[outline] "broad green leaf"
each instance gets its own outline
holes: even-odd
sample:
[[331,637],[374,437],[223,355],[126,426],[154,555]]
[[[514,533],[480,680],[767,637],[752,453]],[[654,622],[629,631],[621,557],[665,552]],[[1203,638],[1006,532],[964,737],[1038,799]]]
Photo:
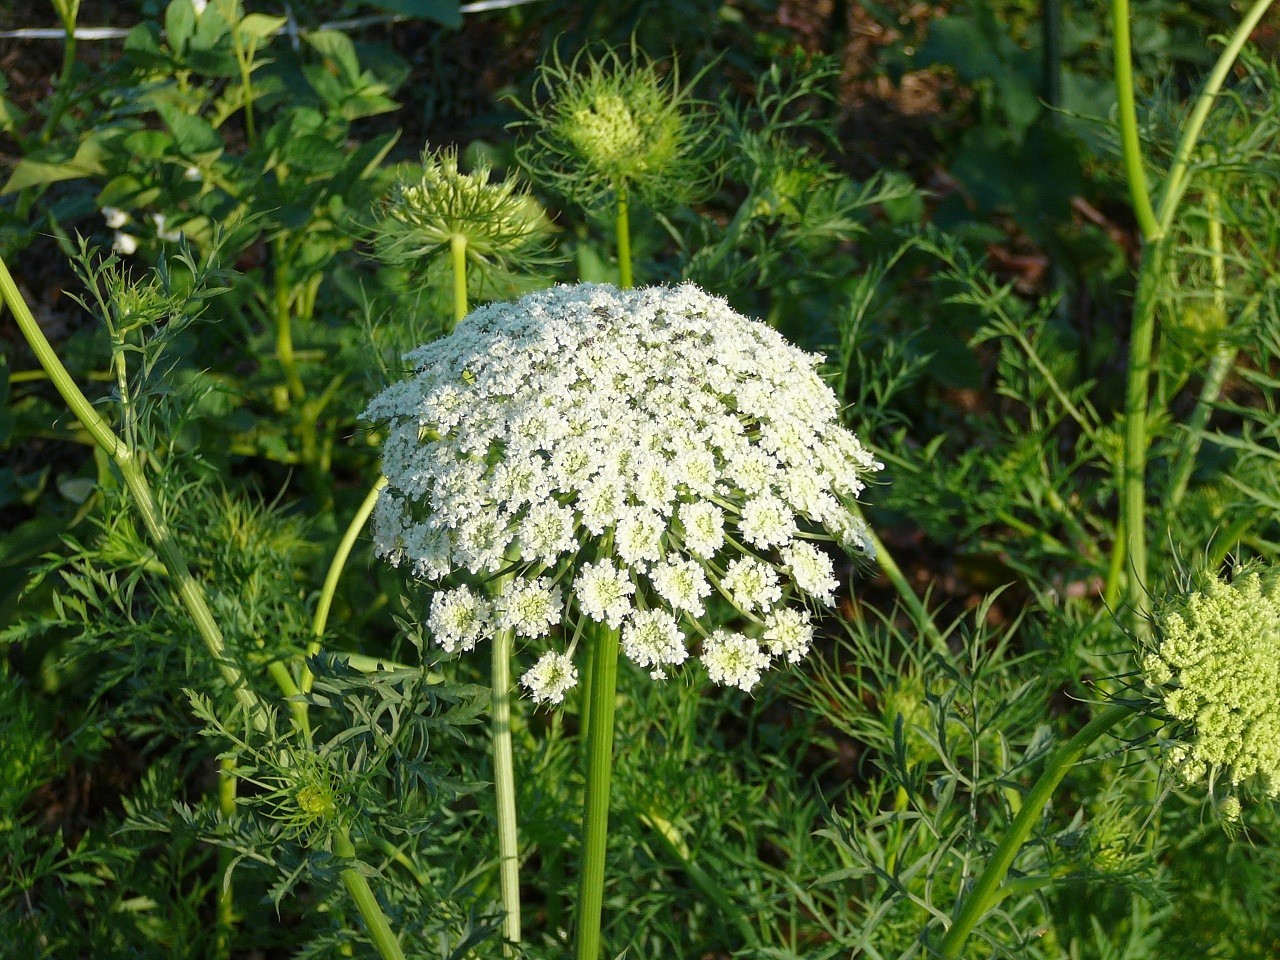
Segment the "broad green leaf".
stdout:
[[192,115],[171,104],[161,102],[156,104],[156,109],[173,135],[176,147],[183,154],[189,156],[219,152],[224,144],[218,134],[210,124],[201,117]]
[[172,0],[165,11],[165,29],[170,48],[180,54],[187,46],[197,26],[197,18],[191,0]]
[[239,32],[254,43],[259,43],[272,37],[284,27],[287,22],[287,18],[254,13],[246,16],[238,26]]
[[74,156],[68,160],[53,162],[24,158],[19,163],[0,194],[14,193],[27,187],[104,174],[106,170],[101,163],[102,143],[96,136],[92,136],[81,143]]

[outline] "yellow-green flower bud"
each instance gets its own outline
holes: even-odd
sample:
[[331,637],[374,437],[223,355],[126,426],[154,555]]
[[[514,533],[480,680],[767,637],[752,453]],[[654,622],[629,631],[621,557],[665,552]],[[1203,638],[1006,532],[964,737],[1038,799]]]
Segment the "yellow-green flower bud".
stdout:
[[1157,644],[1142,658],[1143,675],[1174,724],[1174,744],[1166,752],[1167,759],[1187,783],[1208,779],[1211,784],[1224,779],[1233,787],[1256,785],[1271,798],[1280,795],[1280,579],[1274,571],[1244,573],[1230,582],[1214,578],[1203,589],[1176,599],[1157,615]]

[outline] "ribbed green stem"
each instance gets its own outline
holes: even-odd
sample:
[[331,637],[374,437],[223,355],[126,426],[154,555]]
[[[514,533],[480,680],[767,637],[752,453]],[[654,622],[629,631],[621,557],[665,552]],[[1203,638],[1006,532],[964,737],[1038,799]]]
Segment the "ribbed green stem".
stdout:
[[600,954],[601,928],[613,745],[619,632],[601,625],[593,631],[593,657],[589,695],[591,703],[587,732],[586,784],[583,820],[582,863],[580,873],[575,954],[576,960],[598,960]]
[[[221,960],[230,957],[235,928],[234,888],[228,873],[235,854],[230,849],[220,848],[218,858],[219,862],[218,881],[216,955]],[[238,780],[233,759],[228,757],[220,760],[219,779],[219,810],[223,816],[229,818],[235,813]]]
[[[405,956],[396,937],[379,905],[367,880],[355,867],[346,867],[341,870],[342,881],[365,923],[371,939],[383,960],[405,960]],[[348,831],[344,826],[335,834],[333,844],[335,854],[343,859],[356,860],[356,852]]]
[[453,278],[454,310],[453,323],[446,332],[450,332],[453,326],[462,320],[468,313],[468,304],[466,258],[467,241],[465,237],[456,234],[450,241],[450,250]]
[[305,389],[298,370],[293,344],[291,302],[285,237],[280,235],[273,242],[273,276],[275,307],[276,341],[276,355],[282,369],[289,395],[297,403],[305,398]]
[[616,228],[617,252],[619,267],[619,284],[622,289],[630,288],[634,285],[631,246],[629,215],[629,202],[626,188],[623,186],[618,189],[617,196]]
[[[321,650],[328,618],[336,591],[346,564],[357,540],[375,506],[380,492],[386,486],[387,480],[381,475],[367,494],[349,524],[330,563],[314,615],[310,640],[306,651],[308,658],[316,656]],[[310,693],[314,683],[314,676],[308,665],[304,663],[300,687],[303,693]]]
[[491,717],[499,848],[499,870],[503,915],[504,955],[513,956],[512,945],[521,941],[521,923],[519,857],[511,719],[512,682],[511,677],[511,660],[514,636],[511,630],[499,630],[492,639]]
[[[1145,633],[1147,622],[1144,614],[1147,606],[1147,555],[1145,533],[1145,479],[1148,448],[1148,415],[1149,385],[1156,312],[1158,279],[1165,255],[1166,241],[1161,240],[1147,249],[1140,272],[1132,322],[1127,374],[1124,441],[1120,478],[1122,495],[1121,515],[1126,565],[1112,564],[1108,575],[1117,576],[1127,568],[1126,595],[1136,631]],[[1108,583],[1106,593],[1114,594],[1114,584]]]
[[1131,707],[1113,704],[1097,716],[1047,759],[1044,771],[1025,798],[1013,822],[975,884],[959,905],[954,921],[944,937],[937,956],[950,960],[959,957],[967,939],[986,912],[1002,899],[1000,888],[1017,854],[1040,819],[1045,806],[1064,777],[1091,745],[1113,727],[1132,713]]
[[1114,70],[1118,101],[1118,112],[1123,158],[1131,200],[1143,237],[1149,241],[1156,239],[1161,232],[1151,200],[1144,169],[1138,130],[1132,63],[1129,0],[1112,0],[1112,10],[1114,37]]

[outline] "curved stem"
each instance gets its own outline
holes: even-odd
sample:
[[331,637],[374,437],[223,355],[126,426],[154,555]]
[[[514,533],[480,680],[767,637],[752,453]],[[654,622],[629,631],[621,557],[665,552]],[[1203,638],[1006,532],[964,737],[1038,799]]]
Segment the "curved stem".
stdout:
[[467,242],[465,237],[456,234],[450,241],[450,252],[453,276],[454,310],[453,324],[447,329],[445,333],[451,332],[453,326],[462,320],[468,314],[468,301],[466,267],[466,252]]
[[600,938],[607,839],[619,638],[618,631],[602,625],[594,630],[591,684],[588,695],[591,701],[587,738],[587,760],[583,823],[582,861],[579,888],[575,950],[576,960],[598,960],[600,953]]
[[619,286],[624,289],[634,286],[631,247],[628,195],[625,186],[620,186],[617,192],[616,232],[617,242],[617,253],[619,268]]
[[1189,184],[1189,165],[1201,132],[1216,98],[1249,37],[1271,5],[1272,0],[1255,0],[1229,39],[1210,74],[1182,133],[1160,206],[1158,231],[1166,232],[1172,224],[1179,204]]
[[898,594],[901,601],[916,622],[917,628],[923,631],[938,651],[944,653],[948,651],[946,640],[936,626],[933,617],[904,574],[885,545],[876,534],[870,524],[865,524],[865,534],[873,549],[877,563]]
[[[320,652],[332,603],[343,571],[356,542],[375,506],[380,492],[386,485],[387,481],[385,477],[380,476],[365,497],[351,521],[331,561],[317,604],[312,626],[311,637],[306,652],[308,658],[316,656]],[[304,662],[300,687],[302,693],[309,693],[314,683],[314,675]]]
[[978,922],[991,907],[1003,899],[1000,891],[1001,885],[1017,854],[1040,818],[1044,808],[1062,779],[1091,745],[1113,727],[1133,712],[1127,705],[1112,705],[1092,720],[1048,759],[1043,772],[1026,797],[1015,819],[968,895],[961,902],[952,924],[940,945],[938,956],[952,960],[959,957],[966,941]]
[[492,681],[491,686],[493,755],[498,826],[500,887],[504,914],[503,919],[504,955],[514,955],[511,945],[520,943],[521,937],[519,858],[511,720],[511,705],[512,689],[510,663],[514,638],[511,630],[499,630],[492,639]]
[[[124,480],[159,558],[219,672],[256,729],[265,730],[269,724],[268,709],[260,697],[251,689],[239,665],[229,657],[224,638],[178,544],[159,513],[149,485],[132,451],[120,440],[75,383],[30,312],[4,262],[0,258],[0,297],[8,306],[31,349],[72,412],[116,466]],[[341,870],[343,882],[352,896],[384,960],[405,960],[364,876],[353,866]],[[355,852],[345,831],[335,844],[335,851],[344,857],[353,857]]]
[[1123,158],[1132,204],[1144,239],[1148,241],[1156,239],[1161,231],[1152,203],[1145,176],[1138,130],[1133,77],[1129,5],[1128,0],[1112,0],[1112,11],[1114,38],[1114,67]]

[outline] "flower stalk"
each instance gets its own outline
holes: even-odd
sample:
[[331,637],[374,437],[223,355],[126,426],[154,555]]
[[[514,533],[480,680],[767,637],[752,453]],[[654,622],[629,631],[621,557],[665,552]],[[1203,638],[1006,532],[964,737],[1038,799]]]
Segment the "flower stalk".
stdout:
[[630,288],[634,285],[631,246],[628,195],[624,184],[619,187],[617,193],[616,230],[618,262],[619,266],[620,288]]
[[521,941],[520,868],[511,721],[511,705],[513,690],[511,675],[511,661],[514,639],[513,631],[505,629],[497,632],[492,640],[491,715],[496,804],[498,824],[500,887],[504,912],[503,919],[504,952],[508,957],[514,955],[511,945]]
[[587,696],[591,703],[587,731],[587,759],[583,822],[582,862],[580,875],[575,950],[576,960],[599,960],[613,746],[619,630],[602,625],[592,631],[592,670]]
[[1007,873],[1059,784],[1090,746],[1133,712],[1129,705],[1115,704],[1104,710],[1050,756],[1040,777],[1023,800],[1015,819],[968,895],[963,898],[954,919],[939,948],[938,956],[950,960],[960,957],[966,941],[982,917],[1005,897],[1001,887]]

